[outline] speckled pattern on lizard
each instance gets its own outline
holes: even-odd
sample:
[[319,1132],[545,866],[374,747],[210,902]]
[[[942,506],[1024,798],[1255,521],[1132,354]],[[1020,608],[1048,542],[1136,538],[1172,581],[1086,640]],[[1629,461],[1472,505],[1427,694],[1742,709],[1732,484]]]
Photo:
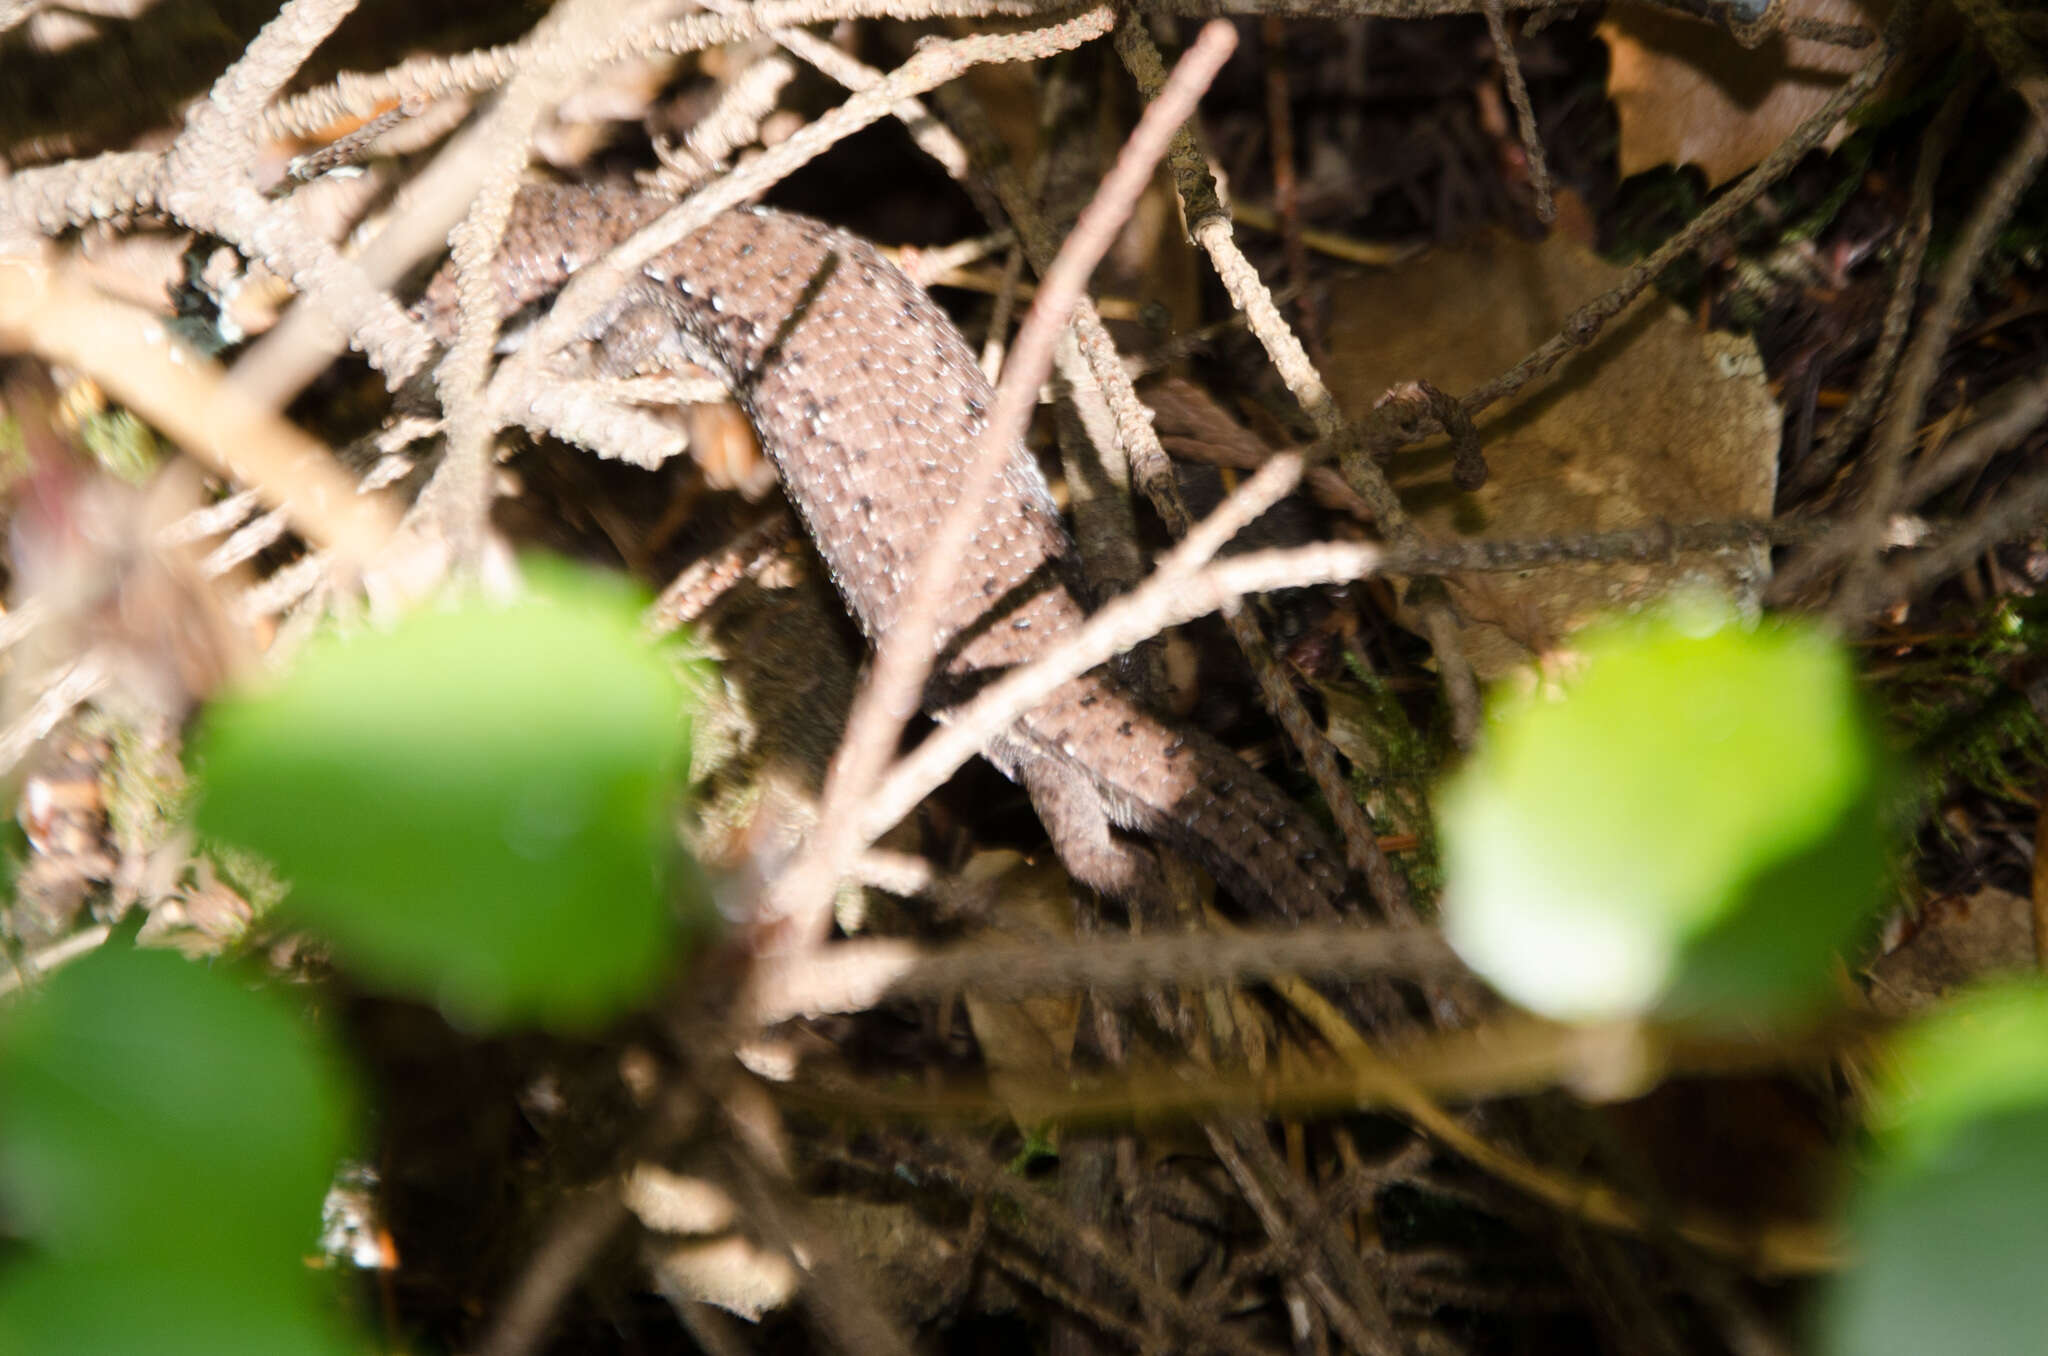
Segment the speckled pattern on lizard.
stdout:
[[[957,499],[994,394],[952,319],[861,237],[809,218],[768,210],[729,211],[661,255],[591,323],[589,335],[636,363],[681,359],[705,368],[728,385],[750,419],[839,591],[870,640],[889,631],[923,547]],[[1100,670],[1063,685],[986,750],[987,757],[1030,792],[1057,850],[1077,877],[1114,895],[1135,889],[1109,826],[1153,837],[1193,857],[1245,904],[1290,919],[1332,916],[1348,895],[1343,861],[1300,807],[1211,736],[1159,720]],[[925,704],[938,717],[994,673],[1029,661],[1083,619],[1074,548],[1035,459],[1018,444],[982,514],[939,620],[941,651]],[[500,259],[499,281],[506,314],[540,299],[671,205],[627,190],[537,186],[522,189]],[[444,337],[453,330],[453,284],[443,275],[418,309]]]

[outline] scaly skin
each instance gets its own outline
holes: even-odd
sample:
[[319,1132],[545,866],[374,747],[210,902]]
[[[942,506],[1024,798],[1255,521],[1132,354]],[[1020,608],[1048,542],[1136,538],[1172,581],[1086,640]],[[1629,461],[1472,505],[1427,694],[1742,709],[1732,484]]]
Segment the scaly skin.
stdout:
[[[680,358],[714,371],[745,409],[841,594],[871,640],[889,631],[920,553],[956,501],[994,394],[950,317],[862,238],[802,216],[748,209],[728,213],[644,266],[645,285],[627,289],[592,325],[591,335],[637,362]],[[1160,839],[1202,863],[1238,898],[1295,919],[1331,915],[1346,892],[1341,860],[1298,806],[1214,739],[1155,719],[1109,676],[1096,672],[1067,683],[988,749],[988,757],[1031,792],[1069,869],[1093,885],[1123,893],[1129,880],[1102,858],[1100,820]],[[1085,617],[1074,591],[1074,549],[1034,458],[1017,445],[978,525],[940,618],[941,657],[925,699],[938,716],[992,674],[1033,659]],[[538,299],[663,211],[668,203],[622,191],[540,187],[522,190],[499,266],[507,314]],[[452,287],[437,279],[420,311],[445,334],[453,329]]]

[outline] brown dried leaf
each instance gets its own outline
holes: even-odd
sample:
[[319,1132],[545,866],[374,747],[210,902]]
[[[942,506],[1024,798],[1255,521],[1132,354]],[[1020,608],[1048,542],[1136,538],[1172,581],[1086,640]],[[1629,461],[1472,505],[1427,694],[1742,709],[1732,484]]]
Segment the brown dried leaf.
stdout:
[[1886,1016],[1902,1016],[1927,1008],[1952,991],[1995,975],[2035,968],[2034,908],[2030,899],[1988,885],[1969,895],[1942,896],[1923,904],[1917,928],[1889,952],[1872,962],[1866,969],[1872,1008]]
[[[1556,536],[1707,519],[1768,516],[1774,496],[1780,418],[1751,340],[1699,331],[1683,313],[1656,296],[1645,296],[1609,325],[1595,344],[1477,421],[1492,477],[1476,494],[1454,487],[1449,451],[1439,445],[1395,464],[1403,500],[1425,533],[1443,539]],[[1330,340],[1333,385],[1348,411],[1358,416],[1396,383],[1425,379],[1456,395],[1492,378],[1557,331],[1573,308],[1617,285],[1623,272],[1557,235],[1534,245],[1494,233],[1462,248],[1440,250],[1397,271],[1351,278],[1338,292]],[[1482,677],[1499,677],[1601,613],[1635,610],[1679,586],[1707,585],[1753,607],[1767,563],[1764,553],[1746,548],[1641,564],[1567,565],[1511,574],[1469,575],[1450,582],[1468,654]]]
[[[1080,1019],[1080,995],[1060,994],[1013,1002],[992,1002],[970,993],[963,996],[965,1007],[989,1074],[991,1088],[1022,1130],[1033,1131],[1049,1119],[1046,1090],[1065,1087]],[[1055,862],[1032,864],[1010,851],[990,851],[977,854],[960,873],[965,880],[1001,881],[1002,908],[994,930],[1012,943],[1033,938],[1071,942],[1074,928],[1067,878]]]
[[[1698,164],[1712,187],[1742,174],[1775,149],[1797,126],[1817,111],[1869,57],[1869,51],[1774,35],[1752,50],[1718,27],[1658,8],[1614,6],[1596,30],[1611,49],[1609,92],[1620,121],[1619,168],[1623,177],[1665,164]],[[1787,0],[1785,15],[1877,28],[1885,7],[1862,0]],[[1839,125],[1824,144],[1831,149],[1847,132]]]

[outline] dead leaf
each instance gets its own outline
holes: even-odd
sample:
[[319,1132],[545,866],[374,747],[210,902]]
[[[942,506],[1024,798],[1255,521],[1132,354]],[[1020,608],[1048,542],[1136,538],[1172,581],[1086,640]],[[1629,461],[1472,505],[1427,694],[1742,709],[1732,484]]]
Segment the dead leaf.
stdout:
[[[1597,30],[1611,51],[1608,91],[1620,121],[1619,168],[1624,177],[1665,164],[1698,164],[1712,188],[1743,173],[1765,157],[1830,98],[1848,77],[1870,59],[1870,50],[1774,35],[1755,48],[1746,48],[1724,29],[1662,9],[1627,5],[1611,8]],[[1784,15],[1876,28],[1885,17],[1882,6],[1853,0],[1786,0]],[[1832,149],[1848,132],[1839,124],[1822,144]]]
[[[1396,484],[1423,532],[1441,539],[1557,536],[1699,520],[1767,516],[1773,505],[1781,417],[1750,339],[1699,331],[1681,311],[1649,294],[1611,323],[1594,344],[1477,421],[1492,476],[1477,493],[1455,488],[1448,449],[1428,450],[1396,462]],[[1456,395],[1495,377],[1557,331],[1574,308],[1617,285],[1623,271],[1558,236],[1534,244],[1492,233],[1465,247],[1441,250],[1394,272],[1353,277],[1338,292],[1329,344],[1338,399],[1356,417],[1396,383],[1425,379]],[[1747,608],[1755,606],[1769,558],[1748,547],[1654,562],[1556,566],[1510,574],[1468,575],[1450,582],[1468,654],[1482,678],[1500,677],[1603,612],[1633,611],[1677,588],[1710,586]]]
[[1929,1007],[1951,991],[1993,975],[2034,969],[2035,961],[2033,902],[2022,896],[1988,886],[1966,896],[1941,896],[1923,905],[1917,930],[1866,968],[1872,1009],[1886,1016],[1903,1016]]
[[[1022,1131],[1033,1132],[1049,1119],[1046,1090],[1066,1087],[1080,1016],[1080,995],[1060,994],[1013,1002],[991,1002],[968,993],[963,1000],[994,1091]],[[1012,851],[990,851],[977,854],[961,871],[963,879],[1000,882],[1001,911],[988,938],[1014,942],[1038,938],[1071,942],[1075,933],[1067,877],[1055,862],[1031,864]]]
[[806,1202],[810,1220],[834,1239],[843,1256],[857,1260],[873,1303],[909,1330],[922,1331],[959,1313],[997,1314],[1014,1312],[1023,1300],[997,1266],[975,1265],[974,1258],[963,1256],[959,1226],[927,1218],[914,1202],[845,1195],[815,1197]]

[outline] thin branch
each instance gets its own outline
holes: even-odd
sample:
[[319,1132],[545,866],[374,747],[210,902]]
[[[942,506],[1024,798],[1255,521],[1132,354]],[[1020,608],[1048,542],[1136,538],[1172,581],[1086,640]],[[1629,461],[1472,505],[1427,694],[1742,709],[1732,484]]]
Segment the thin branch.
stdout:
[[347,333],[359,337],[370,360],[389,372],[417,364],[426,352],[426,337],[358,267],[307,228],[296,199],[270,200],[257,180],[256,130],[261,110],[354,5],[350,3],[292,0],[221,78],[162,160],[152,198],[180,222],[233,243],[244,255],[286,278]]
[[901,100],[946,84],[977,64],[1038,59],[1100,37],[1114,21],[1110,10],[1097,7],[1050,27],[1017,34],[975,36],[924,48],[880,82],[849,97],[845,102],[714,184],[710,184],[577,273],[564,287],[549,313],[534,327],[521,351],[503,363],[493,380],[493,401],[511,401],[510,391],[544,380],[542,364],[579,334],[582,328],[644,263],[731,207],[739,205],[857,131],[888,115]]
[[2023,191],[2048,157],[2048,116],[2035,113],[1975,206],[1943,270],[1935,295],[1902,361],[1899,376],[1888,396],[1871,455],[1873,469],[1858,512],[1836,533],[1814,544],[1788,564],[1769,593],[1774,600],[1795,597],[1838,563],[1848,561],[1851,569],[1834,606],[1837,618],[1850,622],[1862,616],[1868,603],[1866,593],[1883,539],[1883,525],[1895,510],[1909,452],[1954,327],[1966,303],[1977,267]]
[[1907,335],[1931,237],[1935,188],[1952,144],[1978,88],[1979,81],[1967,74],[1953,89],[1922,139],[1906,219],[1904,240],[1882,322],[1878,343],[1867,361],[1855,395],[1834,420],[1820,446],[1793,472],[1779,502],[1815,491],[1831,477],[1851,442],[1867,428],[1878,412]]
[[[1168,160],[1191,232],[1210,258],[1233,303],[1265,350],[1279,375],[1325,440],[1343,441],[1345,426],[1327,389],[1257,273],[1239,249],[1206,162],[1189,133],[1176,138]],[[1352,793],[1332,747],[1280,669],[1254,618],[1234,611],[1225,618],[1257,681],[1263,698],[1298,751],[1337,823],[1349,864],[1363,875],[1387,917],[1410,922],[1417,917],[1404,879],[1379,848],[1377,832]],[[1173,532],[1186,533],[1188,515],[1149,420],[1143,420],[1135,431],[1131,461],[1143,474],[1144,487]],[[1120,26],[1116,50],[1143,93],[1157,86],[1163,67],[1158,50],[1141,23],[1133,21]],[[1111,375],[1108,362],[1090,349],[1098,381],[1130,386],[1120,367]],[[1385,512],[1385,503],[1374,500],[1375,512]]]
[[[773,31],[822,22],[891,17],[911,21],[951,18],[1010,16],[1043,20],[1073,13],[1071,4],[1046,5],[1018,0],[766,0],[725,15],[691,15],[681,19],[660,19],[612,26],[603,44],[592,53],[594,67],[658,52],[683,53],[746,42]],[[263,115],[262,134],[279,139],[308,135],[333,124],[374,116],[391,103],[416,96],[431,99],[493,90],[526,64],[531,38],[454,57],[421,56],[376,73],[344,73],[327,86],[284,99]]]
[[0,732],[0,776],[8,776],[33,748],[80,706],[111,686],[116,677],[105,655],[93,649],[49,677],[29,708]]
[[1200,568],[1243,522],[1263,511],[1299,476],[1299,461],[1283,457],[1250,479],[1164,559],[1138,588],[1105,606],[1028,666],[1009,672],[948,714],[948,721],[899,761],[863,800],[858,839],[872,843],[996,735],[1064,684],[1169,626],[1215,610],[1245,593],[1268,589],[1281,571],[1298,582],[1310,574],[1320,581],[1374,569],[1385,555],[1380,547],[1328,543],[1292,552],[1273,552],[1237,557],[1204,571]]
[[[1260,1174],[1245,1159],[1254,1154],[1270,1161],[1271,1151],[1262,1141],[1210,1121],[1203,1127],[1208,1143],[1270,1239],[1296,1251],[1296,1264],[1289,1269],[1289,1279],[1301,1285],[1320,1307],[1349,1349],[1377,1356],[1401,1356],[1406,1347],[1399,1343],[1381,1297],[1365,1285],[1347,1287],[1353,1293],[1340,1296],[1330,1277],[1330,1259],[1317,1255],[1320,1250],[1305,1246],[1297,1230],[1269,1191],[1266,1178],[1281,1179],[1285,1169]],[[1347,1251],[1350,1270],[1357,1270],[1357,1251]],[[1369,1328],[1365,1319],[1369,1313],[1373,1321]]]
[[1642,528],[1576,537],[1427,544],[1399,553],[1376,545],[1330,542],[1238,556],[1204,565],[1239,522],[1262,513],[1279,487],[1291,484],[1299,465],[1267,468],[1249,480],[1159,565],[1141,587],[1107,605],[1026,668],[1010,672],[949,714],[949,720],[894,766],[865,802],[860,838],[874,842],[1002,730],[1059,686],[1167,627],[1184,623],[1248,594],[1354,580],[1373,573],[1444,574],[1468,571],[1511,571],[1577,560],[1666,560],[1681,551],[1807,539],[1825,530],[1825,525],[1739,521]]
[[42,978],[90,954],[108,941],[112,934],[112,926],[101,924],[83,929],[46,948],[10,962],[5,973],[0,973],[0,1000],[6,1000],[14,994],[31,989]]
[[432,513],[448,543],[454,568],[470,577],[480,572],[491,503],[491,446],[497,427],[484,383],[500,322],[495,259],[510,219],[520,171],[527,162],[532,135],[541,118],[567,94],[594,63],[612,8],[602,0],[568,0],[543,19],[526,50],[529,57],[478,128],[479,171],[484,188],[481,196],[449,238],[460,315],[455,338],[434,377],[447,418],[445,455],[421,497],[421,506]]
[[329,450],[234,386],[214,363],[183,348],[167,334],[160,318],[96,294],[67,271],[52,273],[38,266],[0,266],[0,347],[31,352],[93,376],[111,394],[211,468],[284,512],[301,535],[334,553],[348,571],[360,570],[375,560],[396,529],[397,514],[381,496],[363,495],[334,461]]
[[1922,0],[1901,0],[1888,19],[1880,50],[1766,158],[1664,244],[1633,267],[1617,287],[1579,308],[1568,318],[1559,333],[1536,348],[1508,372],[1468,393],[1460,402],[1472,418],[1545,373],[1570,354],[1589,344],[1673,263],[1730,222],[1790,170],[1806,154],[1820,145],[1837,124],[1872,92],[1897,61],[1917,23]]
[[1520,60],[1509,32],[1503,0],[1486,0],[1483,6],[1491,42],[1501,63],[1503,77],[1517,121],[1517,128],[1528,163],[1530,179],[1536,196],[1535,206],[1538,219],[1549,225],[1555,218],[1553,185]]
[[2028,376],[2008,383],[1981,400],[1978,420],[1944,446],[1938,455],[1919,464],[1908,477],[1900,498],[1903,505],[1917,506],[2027,436],[2048,419],[2048,363]]
[[[992,1226],[1020,1239],[1040,1256],[1064,1260],[1069,1276],[1078,1268],[1099,1269],[1172,1327],[1193,1350],[1230,1353],[1234,1356],[1265,1356],[1263,1350],[1138,1267],[1133,1259],[1068,1210],[1005,1169],[989,1162],[977,1147],[941,1145],[895,1133],[878,1135],[878,1148],[893,1161],[968,1198],[986,1197],[1001,1208],[990,1213]],[[846,1157],[845,1164],[871,1172],[871,1165]]]
[[828,900],[848,858],[863,845],[854,806],[874,782],[906,721],[915,712],[935,655],[939,614],[991,491],[1020,441],[1051,360],[1054,343],[1094,269],[1146,183],[1172,129],[1184,119],[1236,43],[1233,30],[1222,24],[1208,26],[1158,98],[1145,110],[1112,169],[1045,277],[1015,344],[959,496],[925,550],[888,635],[881,638],[869,677],[855,700],[845,739],[828,773],[819,826],[805,854],[776,885],[770,914],[787,920],[814,914],[819,902]]
[[947,997],[964,992],[986,1001],[1011,1002],[1052,994],[1091,992],[1107,1000],[1152,988],[1260,981],[1287,974],[1311,980],[1343,981],[1392,972],[1416,977],[1458,968],[1459,963],[1438,934],[1428,930],[1305,926],[1281,932],[1201,933],[1118,938],[1098,936],[1074,943],[971,944],[932,951],[895,939],[845,941],[804,955],[766,958],[757,964],[743,1021],[765,1026],[792,1018],[868,1010],[886,1001]]
[[[1748,1229],[1701,1211],[1672,1218],[1604,1183],[1546,1167],[1477,1135],[1439,1102],[1514,1095],[1573,1083],[1591,1071],[1612,1068],[1618,1059],[1655,1059],[1653,1074],[1716,1075],[1796,1067],[1859,1039],[1855,1028],[1791,1042],[1752,1038],[1688,1038],[1679,1033],[1561,1026],[1528,1019],[1498,1021],[1481,1030],[1430,1036],[1386,1057],[1376,1052],[1318,991],[1299,981],[1281,981],[1285,996],[1336,1049],[1336,1060],[1279,1077],[1222,1073],[1192,1081],[1183,1071],[1082,1080],[1033,1090],[1034,1113],[1060,1125],[1099,1125],[1127,1120],[1244,1112],[1272,1115],[1343,1109],[1395,1111],[1443,1147],[1501,1183],[1586,1225],[1629,1237],[1672,1237],[1768,1277],[1837,1271],[1845,1262],[1842,1241],[1827,1227],[1775,1223]],[[983,1090],[914,1091],[824,1080],[778,1085],[774,1095],[793,1106],[929,1125],[938,1119],[978,1119],[988,1113],[991,1098]]]
[[582,1192],[554,1222],[544,1243],[528,1261],[476,1349],[478,1356],[521,1356],[538,1349],[546,1339],[548,1323],[588,1267],[632,1217],[617,1182],[607,1182]]
[[[2036,107],[2027,127],[1990,182],[1955,244],[1940,277],[1935,297],[1903,359],[1898,380],[1890,394],[1871,454],[1872,470],[1859,523],[1842,548],[1850,557],[1850,571],[1835,610],[1838,620],[1862,616],[1864,586],[1875,567],[1875,550],[1881,539],[1883,524],[1894,510],[1912,446],[1949,341],[1969,297],[1972,281],[1984,256],[2048,156],[2048,111]],[[1813,553],[1825,560],[1825,543]],[[1796,588],[1799,574],[1786,587]]]
[[2040,531],[2048,516],[2048,471],[2039,471],[2003,486],[1995,503],[1942,543],[1890,569],[1877,592],[1886,600],[1914,597],[1939,580],[1960,569],[1993,546]]
[[642,624],[650,635],[666,635],[702,616],[737,581],[752,574],[778,555],[797,530],[787,511],[775,513],[737,536],[716,554],[697,561],[679,573],[646,610]]
[[663,155],[665,174],[677,182],[677,192],[693,188],[726,169],[734,152],[759,142],[763,123],[774,111],[798,68],[787,56],[773,52],[760,55],[721,87],[716,105],[685,132],[681,148],[668,147]]
[[[883,81],[884,75],[837,47],[798,27],[778,29],[769,35],[792,54],[808,62],[821,73],[852,91],[861,92]],[[904,98],[891,107],[890,112],[905,128],[915,144],[958,181],[967,180],[971,167],[965,147],[914,98]],[[709,7],[723,13],[735,14],[741,11],[736,0],[719,0]]]

